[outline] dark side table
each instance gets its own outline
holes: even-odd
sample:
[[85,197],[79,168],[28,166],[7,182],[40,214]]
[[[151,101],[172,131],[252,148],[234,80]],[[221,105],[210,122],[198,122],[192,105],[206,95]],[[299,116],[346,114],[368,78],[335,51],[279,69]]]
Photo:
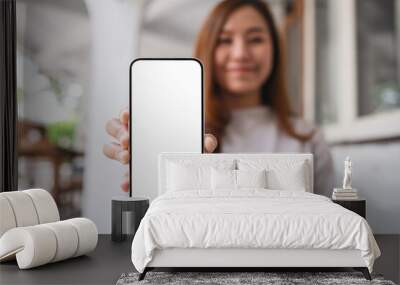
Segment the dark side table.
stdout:
[[149,206],[149,199],[140,197],[125,197],[113,197],[112,202],[112,231],[111,235],[112,241],[120,242],[126,239],[127,235],[134,235],[138,228],[141,220],[144,216]]
[[356,213],[361,216],[361,217],[366,218],[366,201],[365,199],[349,200],[340,200],[332,199],[333,202],[340,205],[345,208]]

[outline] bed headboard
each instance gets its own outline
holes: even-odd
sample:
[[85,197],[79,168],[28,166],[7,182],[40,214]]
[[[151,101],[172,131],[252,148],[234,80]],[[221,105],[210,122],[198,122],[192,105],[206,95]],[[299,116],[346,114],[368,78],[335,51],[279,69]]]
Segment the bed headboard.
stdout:
[[[308,153],[303,154],[301,153],[259,153],[239,154],[227,153],[209,154],[187,153],[162,153],[159,155],[158,172],[158,194],[160,195],[166,192],[168,163],[172,162],[187,163],[198,165],[223,163],[226,164],[232,164],[233,169],[238,169],[238,165],[248,162],[253,162],[257,163],[259,162],[266,163],[273,166],[274,165],[283,164],[288,166],[303,162],[306,167],[306,191],[313,193],[313,155]],[[285,175],[284,171],[281,175]]]

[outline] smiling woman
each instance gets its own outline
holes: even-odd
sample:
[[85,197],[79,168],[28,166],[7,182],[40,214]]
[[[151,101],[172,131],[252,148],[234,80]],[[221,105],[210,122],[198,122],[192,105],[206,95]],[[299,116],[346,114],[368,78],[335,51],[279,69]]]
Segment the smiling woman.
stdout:
[[230,89],[236,97],[227,96],[225,100],[241,98],[240,94],[248,93],[259,100],[259,87],[271,73],[273,64],[272,60],[273,54],[272,39],[269,31],[266,26],[262,17],[256,10],[251,7],[246,7],[233,13],[225,25],[218,39],[215,54],[216,74],[217,80],[222,84],[222,92],[227,93]]
[[332,186],[332,163],[329,149],[320,131],[293,115],[288,96],[288,92],[285,56],[282,42],[269,6],[263,1],[231,0],[233,1],[223,1],[215,7],[206,20],[198,36],[194,56],[200,59],[205,67],[206,131],[216,136],[218,143],[217,152],[313,152],[316,163],[315,193],[328,195]]
[[301,133],[296,131],[290,119],[290,110],[284,68],[284,56],[276,26],[269,8],[263,1],[223,1],[212,11],[199,34],[195,52],[195,56],[202,60],[206,67],[206,104],[207,108],[206,117],[206,126],[209,132],[213,133],[221,140],[232,110],[261,105],[268,106],[276,113],[279,128],[291,137],[304,142],[311,138],[312,133]]
[[[210,13],[199,32],[195,48],[194,56],[204,64],[205,94],[205,124],[206,134],[204,143],[206,152],[243,153],[255,152],[262,153],[289,152],[313,154],[315,163],[315,193],[330,196],[333,185],[333,170],[330,152],[321,132],[313,126],[294,116],[290,107],[287,89],[284,54],[278,31],[268,4],[260,0],[226,0],[220,2]],[[107,156],[120,161],[119,154],[127,149],[120,143],[105,145],[104,152]],[[111,131],[107,129],[108,133],[118,139],[114,134],[122,132],[127,133],[122,123],[120,128]],[[129,182],[126,178],[121,187],[126,190]]]

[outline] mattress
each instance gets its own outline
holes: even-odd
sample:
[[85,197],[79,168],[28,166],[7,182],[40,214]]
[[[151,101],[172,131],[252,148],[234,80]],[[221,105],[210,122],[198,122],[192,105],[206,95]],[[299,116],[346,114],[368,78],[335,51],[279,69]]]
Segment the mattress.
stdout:
[[239,191],[231,191],[227,189],[215,192],[211,191],[188,190],[184,191],[168,192],[155,199],[141,222],[132,244],[132,261],[136,269],[141,273],[153,258],[155,250],[159,249],[180,248],[216,249],[220,248],[273,249],[306,249],[359,250],[368,269],[372,271],[374,260],[381,254],[371,230],[364,218],[334,203],[326,197],[306,192],[257,189],[243,189]]

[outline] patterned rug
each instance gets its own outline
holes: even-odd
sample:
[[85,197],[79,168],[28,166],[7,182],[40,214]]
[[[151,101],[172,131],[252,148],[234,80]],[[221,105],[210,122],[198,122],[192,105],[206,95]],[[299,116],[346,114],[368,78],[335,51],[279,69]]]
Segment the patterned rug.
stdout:
[[361,272],[148,272],[144,280],[138,281],[138,273],[123,273],[116,284],[118,285],[151,284],[163,285],[166,284],[178,285],[193,284],[201,284],[226,285],[239,284],[243,285],[250,284],[284,285],[311,284],[326,284],[330,285],[363,284],[396,285],[392,281],[384,280],[381,275],[372,275],[373,281],[366,280]]

